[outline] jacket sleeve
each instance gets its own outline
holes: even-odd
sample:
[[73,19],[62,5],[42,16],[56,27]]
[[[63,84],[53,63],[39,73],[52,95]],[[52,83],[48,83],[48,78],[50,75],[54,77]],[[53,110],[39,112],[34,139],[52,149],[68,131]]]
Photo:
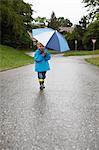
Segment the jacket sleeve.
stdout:
[[34,59],[36,62],[39,62],[43,60],[43,56],[41,55],[40,54],[38,50],[35,52]]
[[47,61],[51,59],[51,56],[49,52],[47,52],[45,58],[46,62]]

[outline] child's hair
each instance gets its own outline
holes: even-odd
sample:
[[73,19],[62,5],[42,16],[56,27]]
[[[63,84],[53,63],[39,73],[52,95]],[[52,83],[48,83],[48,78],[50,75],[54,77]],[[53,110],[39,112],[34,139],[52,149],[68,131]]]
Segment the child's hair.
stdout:
[[39,42],[37,42],[37,45],[42,45],[42,46],[44,45]]
[[37,42],[37,45],[42,44],[39,42]]
[[43,44],[42,44],[39,42],[37,42],[37,48],[41,50],[45,49],[44,48]]

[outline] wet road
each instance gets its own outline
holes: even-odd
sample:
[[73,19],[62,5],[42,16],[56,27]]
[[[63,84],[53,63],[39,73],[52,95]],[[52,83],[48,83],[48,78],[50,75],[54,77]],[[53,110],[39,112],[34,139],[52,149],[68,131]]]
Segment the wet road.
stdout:
[[39,91],[39,86],[38,82],[36,78],[36,74],[33,70],[33,65],[31,65],[3,72],[0,73],[1,82],[1,87],[0,91],[1,95],[0,104],[0,150],[99,150],[99,68],[93,65],[87,63],[80,57],[63,57],[59,55],[55,55],[50,62],[51,70],[47,74],[46,85],[46,89],[42,92]]

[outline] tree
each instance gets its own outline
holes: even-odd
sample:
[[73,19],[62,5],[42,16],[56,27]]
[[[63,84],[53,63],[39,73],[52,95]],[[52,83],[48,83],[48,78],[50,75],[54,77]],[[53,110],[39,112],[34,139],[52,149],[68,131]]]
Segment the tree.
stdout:
[[65,19],[63,25],[63,27],[71,27],[72,25],[72,24],[69,19]]
[[58,18],[59,26],[62,26],[63,28],[64,20],[65,20],[64,17],[60,17]]
[[64,19],[64,17],[59,17],[58,20],[60,26],[63,27],[71,27],[72,25],[72,24],[69,19]]
[[56,30],[59,30],[59,23],[57,18],[56,17],[54,12],[52,12],[50,22],[49,20],[48,27],[52,28]]
[[88,16],[90,17],[88,18],[93,20],[95,17],[97,13],[98,15],[99,9],[98,5],[99,7],[99,0],[84,0],[82,1],[86,4],[85,8],[86,6],[88,8],[90,13],[89,14]]
[[34,25],[35,27],[37,22],[37,27],[38,25],[42,27],[43,25],[43,27],[47,26],[48,22],[48,19],[46,17],[42,17],[38,16],[38,17],[33,19],[34,23]]
[[92,39],[96,39],[97,40],[96,43],[96,49],[99,49],[99,20],[97,20],[91,23],[90,24],[87,29],[87,30],[84,35],[83,39],[83,43],[85,47],[85,49],[93,50],[92,49]]
[[30,24],[31,20],[32,22],[32,16],[31,18],[32,12],[32,10],[30,5],[25,3],[25,2],[22,1],[24,0],[5,0],[3,1],[4,0],[0,1],[0,8],[1,14],[0,19],[1,29],[0,27],[1,39],[1,43],[4,44],[9,45],[15,47],[19,47],[28,46],[29,42],[29,37],[27,33],[28,32],[26,31],[31,29]]
[[89,24],[89,22],[87,16],[83,16],[79,22],[80,26],[84,29],[86,29],[88,24]]
[[80,25],[76,25],[72,33],[65,33],[65,37],[68,41],[70,48],[70,49],[74,50],[75,48],[75,40],[77,40],[77,50],[80,50],[84,48],[82,42],[82,38],[84,34],[85,30],[83,29],[82,28]]
[[97,0],[83,0],[83,2],[87,4],[86,7],[89,6],[94,6],[92,7],[96,6],[95,7],[99,5],[99,1]]

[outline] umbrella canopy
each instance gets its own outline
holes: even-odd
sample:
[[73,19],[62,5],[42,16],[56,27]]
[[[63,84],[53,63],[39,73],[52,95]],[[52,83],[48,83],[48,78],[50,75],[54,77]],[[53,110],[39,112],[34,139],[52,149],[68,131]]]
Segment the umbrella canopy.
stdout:
[[70,49],[66,40],[62,35],[63,34],[61,34],[57,31],[50,28],[40,28],[36,29],[32,29],[32,34],[33,38],[34,38],[44,45],[46,47],[50,49],[56,50],[62,52],[70,50]]

